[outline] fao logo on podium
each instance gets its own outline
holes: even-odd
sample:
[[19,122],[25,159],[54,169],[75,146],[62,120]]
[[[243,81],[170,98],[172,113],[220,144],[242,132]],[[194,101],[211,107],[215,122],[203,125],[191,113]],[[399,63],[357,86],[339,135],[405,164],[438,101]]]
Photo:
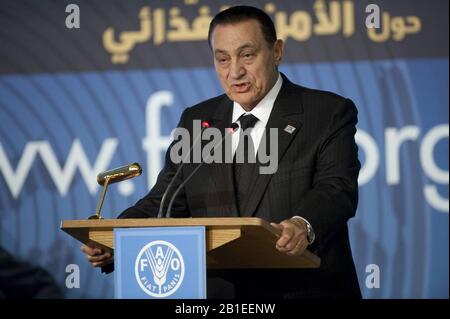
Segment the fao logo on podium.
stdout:
[[149,243],[140,250],[135,262],[135,273],[136,279],[141,289],[147,294],[153,297],[158,298],[168,297],[177,291],[183,281],[185,272],[185,266],[182,254],[174,245],[169,242],[161,240],[157,240]]
[[120,299],[136,298],[143,299],[206,299],[206,261],[205,226],[181,226],[177,227],[121,228],[114,230],[114,285],[114,297]]

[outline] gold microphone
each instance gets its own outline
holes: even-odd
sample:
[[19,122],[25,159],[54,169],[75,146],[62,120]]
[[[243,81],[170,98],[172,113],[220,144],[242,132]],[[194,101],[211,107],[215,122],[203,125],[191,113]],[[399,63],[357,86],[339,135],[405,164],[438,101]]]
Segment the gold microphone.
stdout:
[[103,186],[109,177],[109,184],[111,184],[132,178],[141,175],[142,171],[141,167],[138,163],[134,163],[125,166],[102,172],[97,175],[97,180],[98,184]]
[[97,208],[95,215],[88,217],[88,219],[102,219],[104,218],[100,215],[100,211],[103,204],[104,199],[108,185],[119,182],[136,177],[142,174],[142,169],[139,163],[133,163],[128,165],[120,167],[110,170],[102,172],[97,175],[97,180],[98,184],[103,186],[101,196]]

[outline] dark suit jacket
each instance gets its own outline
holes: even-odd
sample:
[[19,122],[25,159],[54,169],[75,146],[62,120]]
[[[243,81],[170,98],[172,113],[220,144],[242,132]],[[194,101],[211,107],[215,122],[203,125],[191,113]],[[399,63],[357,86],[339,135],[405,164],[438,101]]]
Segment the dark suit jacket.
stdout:
[[26,262],[17,259],[1,247],[0,248],[0,299],[58,299],[63,298],[60,288],[57,285],[54,279],[44,268],[30,264]]
[[[271,175],[253,174],[252,187],[244,201],[241,216],[253,216],[277,223],[296,215],[306,218],[314,228],[317,240],[308,248],[321,258],[321,268],[316,270],[259,270],[209,271],[208,276],[208,297],[271,297],[275,298],[330,297],[361,297],[349,243],[347,221],[355,215],[358,198],[357,178],[360,167],[354,136],[356,131],[357,111],[352,101],[332,93],[310,89],[293,84],[283,75],[283,84],[275,103],[266,128],[278,128],[278,171]],[[231,164],[208,164],[202,166],[179,194],[172,211],[172,217],[214,217],[239,216],[235,201],[235,191]],[[186,109],[183,113],[179,125],[192,131],[193,119],[207,120],[222,132],[231,125],[232,102],[225,94]],[[168,150],[164,167],[150,193],[122,213],[120,218],[156,217],[162,195],[179,165],[171,162]],[[188,164],[183,167],[181,175],[175,186],[199,164]],[[284,130],[288,124],[297,129],[290,134]],[[264,138],[270,138],[268,133]]]

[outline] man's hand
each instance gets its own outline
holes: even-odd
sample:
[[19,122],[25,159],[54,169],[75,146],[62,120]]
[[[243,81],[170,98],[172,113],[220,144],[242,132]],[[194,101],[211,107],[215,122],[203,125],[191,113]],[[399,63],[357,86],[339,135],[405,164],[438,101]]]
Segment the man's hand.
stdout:
[[287,219],[278,224],[276,223],[271,223],[271,227],[272,226],[278,229],[282,232],[280,237],[276,243],[276,248],[281,252],[283,252],[291,256],[298,256],[302,254],[306,249],[309,244],[307,237],[307,228],[305,222],[301,220],[297,219]]
[[80,248],[81,250],[85,255],[86,259],[90,262],[93,267],[102,267],[113,262],[114,258],[112,254],[108,252],[105,252],[105,250],[93,244],[89,246],[83,244]]

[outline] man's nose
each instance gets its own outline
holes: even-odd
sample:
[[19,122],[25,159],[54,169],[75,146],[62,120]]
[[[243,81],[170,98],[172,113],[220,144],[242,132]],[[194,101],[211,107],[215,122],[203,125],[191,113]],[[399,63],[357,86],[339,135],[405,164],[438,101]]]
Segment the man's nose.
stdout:
[[246,71],[244,65],[238,60],[234,60],[236,61],[232,61],[230,69],[230,76],[234,79],[238,79],[245,75]]

